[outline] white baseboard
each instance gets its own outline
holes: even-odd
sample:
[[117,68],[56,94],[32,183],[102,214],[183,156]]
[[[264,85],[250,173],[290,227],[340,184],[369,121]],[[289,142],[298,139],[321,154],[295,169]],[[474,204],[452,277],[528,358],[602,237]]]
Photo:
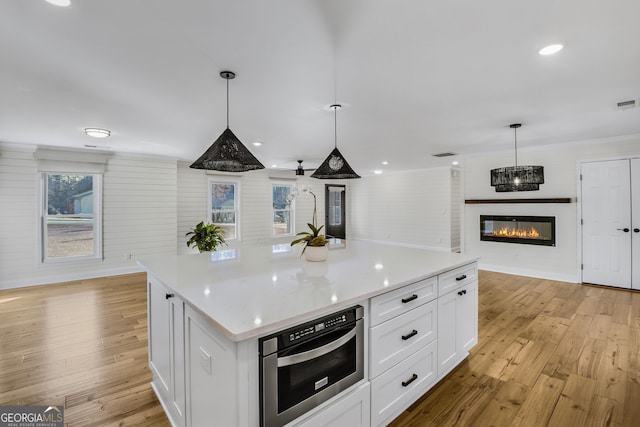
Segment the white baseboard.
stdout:
[[54,275],[48,275],[40,277],[35,277],[16,280],[6,280],[0,281],[0,290],[17,288],[41,285],[64,282],[90,279],[109,276],[115,276],[146,271],[138,265],[128,266],[115,268],[94,270],[76,273],[69,273]]
[[574,283],[580,283],[580,278],[575,275],[536,270],[523,269],[499,265],[486,264],[479,261],[478,266],[479,270],[484,270],[503,273],[550,280]]

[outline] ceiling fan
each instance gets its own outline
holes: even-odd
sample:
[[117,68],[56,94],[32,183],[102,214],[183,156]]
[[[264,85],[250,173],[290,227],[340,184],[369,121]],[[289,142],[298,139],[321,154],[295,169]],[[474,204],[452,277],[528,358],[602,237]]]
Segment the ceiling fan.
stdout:
[[306,170],[307,171],[312,171],[316,169],[317,168],[303,168],[302,164],[303,160],[297,160],[298,164],[297,170],[296,168],[295,170],[296,176],[304,176]]

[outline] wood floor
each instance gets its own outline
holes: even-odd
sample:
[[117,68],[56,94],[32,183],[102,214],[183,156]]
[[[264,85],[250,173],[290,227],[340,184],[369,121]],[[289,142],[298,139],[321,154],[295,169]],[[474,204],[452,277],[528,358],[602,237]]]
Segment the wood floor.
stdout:
[[[521,277],[481,271],[479,286],[479,342],[465,362],[392,423],[393,427],[428,426],[640,426],[640,293]],[[71,426],[169,426],[168,421],[149,384],[151,376],[147,366],[147,338],[145,274],[129,275],[12,290],[0,291],[0,405],[65,405],[65,422]]]

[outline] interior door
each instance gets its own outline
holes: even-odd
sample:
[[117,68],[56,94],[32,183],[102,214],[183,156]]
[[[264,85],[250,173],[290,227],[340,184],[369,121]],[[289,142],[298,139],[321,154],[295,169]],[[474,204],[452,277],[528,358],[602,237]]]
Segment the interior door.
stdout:
[[325,187],[325,221],[326,235],[343,239],[346,237],[346,208],[345,204],[346,196],[346,185],[329,185],[328,183]]
[[632,233],[632,288],[640,291],[640,158],[635,159],[631,159],[631,180],[632,202],[632,219],[631,223]]
[[631,229],[630,161],[627,159],[621,160],[583,163],[581,168],[582,180],[582,249],[583,267],[582,278],[583,282],[627,288],[631,288]]

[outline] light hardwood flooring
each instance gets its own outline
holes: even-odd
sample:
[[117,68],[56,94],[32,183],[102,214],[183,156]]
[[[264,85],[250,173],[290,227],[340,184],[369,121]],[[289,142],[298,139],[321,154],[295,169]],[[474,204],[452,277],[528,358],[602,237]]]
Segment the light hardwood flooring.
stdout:
[[[479,285],[479,343],[462,364],[392,423],[393,427],[428,426],[640,426],[640,293],[621,290],[537,279],[481,271]],[[11,290],[0,291],[0,405],[65,405],[65,422],[71,426],[151,425],[168,426],[168,421],[150,386],[151,376],[147,364],[146,288],[144,274],[128,275]]]

